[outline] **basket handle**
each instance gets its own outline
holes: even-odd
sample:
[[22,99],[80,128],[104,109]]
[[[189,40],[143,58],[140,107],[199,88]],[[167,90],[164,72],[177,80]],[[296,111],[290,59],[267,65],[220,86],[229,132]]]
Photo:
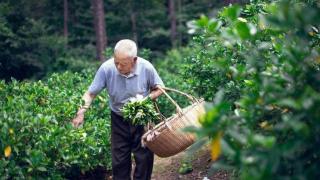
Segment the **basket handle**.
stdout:
[[[176,107],[177,113],[180,116],[184,115],[183,114],[182,109],[180,107],[171,97],[165,90],[172,91],[180,94],[185,96],[193,103],[199,102],[199,100],[193,96],[190,95],[185,93],[171,88],[163,87],[158,87],[168,98]],[[172,130],[172,128],[167,122],[167,120],[165,116],[161,113],[157,104],[154,100],[153,103],[157,112],[159,113],[161,119],[166,126],[171,130]],[[152,129],[152,128],[149,123],[148,126],[148,130]],[[156,128],[158,126],[157,124]]]
[[193,103],[195,103],[199,101],[194,97],[185,93],[174,89],[163,87],[158,87],[167,97],[176,108],[177,113],[180,115],[184,114],[183,113],[181,107],[177,104],[178,103],[171,98],[171,97],[165,90],[171,91],[181,94],[185,96]]
[[154,100],[153,103],[153,104],[156,110],[159,114],[160,115],[160,119],[163,121],[166,121],[166,117],[161,113],[157,104]]
[[[169,99],[176,107],[177,113],[180,116],[184,115],[183,114],[182,110],[176,101],[174,101],[171,97],[165,90],[171,91],[174,92],[181,94],[185,96],[193,103],[202,102],[195,98],[195,97],[183,92],[179,91],[178,90],[159,86],[161,87],[158,87]],[[172,130],[172,128],[168,122],[167,121],[166,117],[161,113],[157,103],[155,102],[157,101],[153,101],[153,104],[157,112],[159,113],[160,117],[160,118],[164,124],[164,125],[168,127],[168,129]],[[157,128],[160,124],[156,125],[155,127],[151,127],[149,123],[148,122],[148,127],[147,125],[148,131],[151,129]],[[148,133],[147,131],[146,135]]]
[[166,90],[178,93],[187,97],[190,101],[194,103],[198,101],[194,96],[188,94],[175,89],[170,88],[166,87],[159,87],[161,88],[165,90]]
[[162,88],[164,87],[158,87],[162,92],[163,93],[164,93],[171,102],[172,103],[173,103],[176,108],[178,114],[181,115],[182,115],[182,110],[180,106],[172,99],[170,95],[166,94],[168,93]]

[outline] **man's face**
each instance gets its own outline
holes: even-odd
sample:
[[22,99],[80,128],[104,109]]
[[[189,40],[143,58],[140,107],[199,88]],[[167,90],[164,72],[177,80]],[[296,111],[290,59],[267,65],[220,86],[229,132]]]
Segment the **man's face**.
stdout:
[[121,74],[126,75],[130,74],[130,73],[133,69],[136,62],[137,57],[133,57],[135,58],[126,55],[123,53],[115,53],[114,55],[114,59],[115,65],[117,69]]

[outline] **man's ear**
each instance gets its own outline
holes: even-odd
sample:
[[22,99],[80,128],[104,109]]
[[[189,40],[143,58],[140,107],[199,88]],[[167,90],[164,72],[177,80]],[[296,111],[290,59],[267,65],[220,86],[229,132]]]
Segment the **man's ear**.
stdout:
[[134,57],[133,61],[134,60],[135,63],[137,61],[137,57]]

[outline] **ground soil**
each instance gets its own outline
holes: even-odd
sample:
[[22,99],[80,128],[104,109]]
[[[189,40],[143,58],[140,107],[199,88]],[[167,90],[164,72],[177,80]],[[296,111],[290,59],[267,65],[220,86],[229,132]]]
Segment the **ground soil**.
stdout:
[[[162,158],[155,156],[154,167],[152,176],[152,180],[211,180],[226,180],[230,179],[230,173],[222,170],[216,171],[212,173],[209,173],[209,169],[214,162],[211,161],[209,147],[203,147],[202,149],[195,153],[190,156],[186,152],[182,152],[174,156],[166,158]],[[101,168],[94,171],[95,172],[88,173],[77,179],[84,180],[93,180],[99,179],[112,180],[112,173]],[[192,165],[192,169],[193,169],[190,173],[182,175],[178,171],[184,161],[185,163],[187,159]],[[132,168],[134,170],[134,164]]]
[[211,161],[209,148],[205,147],[197,152],[198,153],[193,154],[192,159],[189,159],[192,165],[193,171],[187,174],[183,175],[179,174],[178,171],[181,165],[186,159],[190,158],[185,151],[183,152],[171,157],[167,158],[163,158],[155,157],[155,161],[153,173],[152,180],[201,180],[205,179],[216,180],[225,180],[229,179],[229,173],[225,171],[217,171],[209,175],[209,169],[213,162]]

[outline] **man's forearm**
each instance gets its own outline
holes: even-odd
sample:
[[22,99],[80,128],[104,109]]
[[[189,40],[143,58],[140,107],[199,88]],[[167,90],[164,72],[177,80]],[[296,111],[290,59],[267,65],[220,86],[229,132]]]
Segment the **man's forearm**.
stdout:
[[159,85],[157,85],[155,89],[152,90],[149,96],[152,100],[154,100],[158,97],[163,93],[160,89],[159,87],[162,87]]
[[93,100],[96,96],[96,95],[91,93],[87,91],[83,96],[82,99],[84,101],[84,105],[83,103],[82,108],[86,108],[85,109],[89,108]]
[[84,122],[84,115],[88,108],[90,107],[91,103],[95,97],[96,95],[89,93],[91,92],[86,92],[82,97],[82,99],[84,102],[78,110],[76,116],[72,121],[72,123],[74,127],[78,127],[80,125]]

